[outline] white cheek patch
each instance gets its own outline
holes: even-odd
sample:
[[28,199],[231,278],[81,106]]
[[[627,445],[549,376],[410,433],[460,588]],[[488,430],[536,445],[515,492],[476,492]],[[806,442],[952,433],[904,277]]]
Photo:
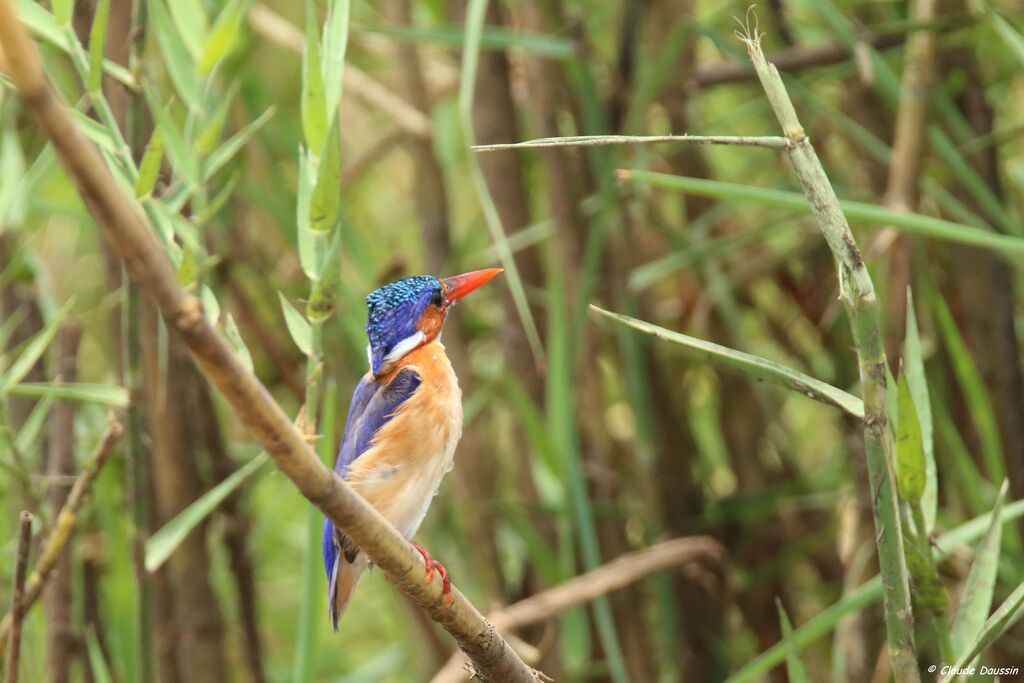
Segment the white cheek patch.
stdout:
[[369,366],[372,368],[373,366],[373,358],[371,345],[367,344],[366,351]]
[[385,357],[384,362],[386,364],[395,362],[399,360],[407,354],[421,345],[426,340],[425,336],[422,332],[418,331],[412,335],[404,339],[394,346],[390,353]]

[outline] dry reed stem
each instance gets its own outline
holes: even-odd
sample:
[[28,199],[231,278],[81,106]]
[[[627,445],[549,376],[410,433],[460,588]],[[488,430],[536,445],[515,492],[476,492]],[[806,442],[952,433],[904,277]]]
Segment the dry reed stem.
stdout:
[[27,511],[22,511],[20,517],[14,584],[11,609],[11,621],[9,643],[10,647],[9,651],[8,666],[6,673],[6,683],[17,683],[20,660],[20,648],[23,618],[26,608],[24,593],[31,537],[31,529],[32,515]]
[[[630,585],[653,574],[704,559],[720,562],[724,555],[724,549],[711,537],[682,537],[663,542],[644,549],[623,554],[594,570],[574,577],[541,592],[488,614],[488,621],[504,633],[551,619],[569,609]],[[467,678],[467,661],[456,653],[435,676],[430,683],[459,683]]]
[[703,136],[682,134],[678,135],[646,136],[612,135],[578,136],[541,138],[521,142],[483,145],[475,145],[471,148],[477,152],[488,152],[514,149],[556,147],[623,145],[629,144],[678,143],[701,144],[738,145],[762,147],[776,149],[787,149],[790,141],[780,136]]

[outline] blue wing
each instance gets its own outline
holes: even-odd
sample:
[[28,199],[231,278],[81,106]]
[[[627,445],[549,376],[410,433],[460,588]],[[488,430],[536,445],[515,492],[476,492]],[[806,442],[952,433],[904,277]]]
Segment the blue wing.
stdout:
[[351,463],[368,449],[373,436],[392,418],[398,409],[415,391],[421,383],[421,378],[414,368],[407,367],[398,372],[387,385],[381,385],[368,374],[360,381],[353,394],[346,423],[344,434],[335,466],[335,471],[345,479]]
[[[409,399],[422,382],[415,369],[407,367],[398,372],[387,385],[380,384],[368,373],[357,386],[351,399],[343,437],[334,469],[342,478],[347,478],[349,468],[353,462],[369,448],[373,437],[394,415],[404,402]],[[335,565],[342,553],[347,562],[352,563],[358,554],[358,550],[344,534],[335,531],[331,521],[325,517],[323,528],[322,550],[329,587],[329,601],[333,623],[337,630],[337,619],[334,613]]]

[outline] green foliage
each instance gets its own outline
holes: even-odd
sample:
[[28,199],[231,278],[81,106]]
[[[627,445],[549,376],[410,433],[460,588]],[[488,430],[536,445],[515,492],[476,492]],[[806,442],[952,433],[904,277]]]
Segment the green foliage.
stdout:
[[776,598],[776,603],[783,637],[786,647],[787,674],[791,683],[809,683],[810,679],[804,666],[799,656],[799,652],[793,639],[791,624],[780,599]]
[[[305,411],[321,459],[334,460],[350,389],[365,371],[364,295],[387,279],[444,268],[440,275],[501,264],[506,276],[452,312],[443,337],[464,391],[465,433],[455,465],[417,538],[446,563],[459,587],[482,609],[497,608],[668,537],[707,533],[728,545],[728,559],[676,568],[551,620],[539,642],[556,680],[699,680],[757,681],[783,665],[792,681],[815,679],[867,637],[843,621],[882,608],[882,580],[859,571],[875,565],[870,510],[848,504],[859,490],[864,387],[849,330],[835,298],[850,291],[813,226],[784,150],[668,143],[473,153],[471,145],[539,136],[750,135],[777,130],[762,90],[749,79],[713,82],[747,57],[732,36],[735,6],[704,2],[663,26],[660,4],[549,3],[500,5],[475,0],[460,11],[436,1],[408,3],[409,23],[371,3],[165,0],[149,3],[128,34],[108,3],[15,1],[36,40],[56,89],[73,105],[80,132],[99,147],[117,184],[133,195],[183,282],[291,417]],[[931,85],[915,204],[904,212],[880,191],[901,152],[892,139],[906,48],[875,49],[861,35],[887,36],[915,26],[900,5],[795,0],[784,15],[762,22],[769,53],[787,43],[853,47],[857,61],[784,69],[785,83],[851,223],[876,286],[888,367],[902,367],[887,388],[903,541],[920,662],[950,641],[942,663],[984,663],[1013,651],[1006,632],[1021,610],[1017,525],[1024,508],[994,486],[1013,470],[1005,420],[1019,307],[1022,94],[1013,85],[1024,59],[1020,28],[979,2],[970,22],[943,13],[931,25],[940,55],[955,49],[958,62]],[[8,538],[19,508],[39,503],[55,407],[74,401],[76,462],[90,450],[108,411],[116,411],[132,435],[91,497],[72,542],[77,592],[84,557],[102,558],[96,597],[103,633],[86,626],[81,593],[74,593],[73,625],[94,680],[153,680],[150,574],[203,532],[216,602],[221,608],[230,678],[246,678],[248,649],[230,539],[246,526],[265,680],[417,681],[431,679],[439,664],[396,593],[375,571],[367,575],[338,636],[325,618],[319,514],[271,471],[218,399],[212,413],[231,475],[211,464],[205,435],[172,450],[177,462],[193,462],[202,493],[156,530],[146,525],[156,499],[128,485],[152,477],[149,414],[179,399],[165,386],[173,325],[142,322],[138,290],[119,289],[120,266],[108,255],[57,157],[8,86],[0,105],[0,307],[0,529]],[[53,340],[71,313],[84,329],[77,382],[57,382]],[[35,614],[26,624],[25,681],[42,677],[46,622]],[[764,619],[749,612],[753,593],[779,596],[779,642],[765,649]],[[954,551],[973,560],[960,582],[944,560]],[[1008,345],[1004,368],[986,355],[996,334]],[[103,57],[115,38],[128,42],[125,65]],[[143,359],[158,377],[151,393],[140,380]],[[964,104],[982,100],[995,111],[993,122]],[[964,269],[966,248],[988,251]],[[14,555],[0,551],[0,576]]]
[[227,497],[234,493],[251,478],[259,473],[268,471],[265,465],[270,461],[266,453],[260,453],[203,495],[147,539],[145,545],[145,567],[148,572],[158,571],[191,532],[213,513]]
[[11,363],[0,372],[0,399],[8,394],[22,381],[32,368],[40,359],[52,342],[58,330],[61,323],[71,310],[73,302],[68,302],[59,312],[50,319],[46,326],[27,341],[23,349]]
[[[1014,254],[1024,253],[1024,239],[1005,235],[925,215],[896,211],[876,205],[844,199],[840,204],[844,213],[850,221],[889,227],[915,235]],[[812,209],[802,194],[798,193],[703,179],[663,174],[642,170],[628,170],[626,178],[634,182],[728,201],[753,202],[767,206],[808,212]]]
[[293,341],[302,353],[307,356],[311,354],[312,350],[312,334],[310,325],[298,310],[279,292],[279,296],[283,313],[287,327]]
[[88,92],[98,92],[102,84],[103,70],[103,60],[110,9],[110,0],[99,0],[96,7],[95,17],[92,24],[89,41],[90,59],[90,67],[87,88]]
[[930,394],[925,374],[923,354],[913,297],[908,288],[903,357],[903,367],[899,377],[901,381],[905,378],[914,407],[919,428],[925,468],[925,478],[921,501],[922,514],[925,521],[925,529],[919,530],[925,535],[929,534],[934,526],[938,500],[937,469],[934,452],[933,420]]
[[960,607],[953,622],[951,635],[954,654],[959,657],[967,653],[978,641],[991,605],[995,587],[1003,522],[1003,505],[1008,486],[1004,483],[991,515],[989,526],[976,549],[975,557],[960,600]]
[[896,428],[896,460],[898,489],[901,500],[912,505],[919,505],[924,492],[926,473],[925,459],[922,441],[922,431],[919,419],[905,371],[901,369],[898,384],[898,420]]
[[839,407],[854,417],[863,419],[863,404],[861,400],[839,389],[775,362],[764,359],[658,327],[633,318],[614,313],[592,306],[592,310],[615,321],[659,338],[676,343],[695,352],[701,357],[713,362],[742,372],[758,380],[774,383],[818,401]]

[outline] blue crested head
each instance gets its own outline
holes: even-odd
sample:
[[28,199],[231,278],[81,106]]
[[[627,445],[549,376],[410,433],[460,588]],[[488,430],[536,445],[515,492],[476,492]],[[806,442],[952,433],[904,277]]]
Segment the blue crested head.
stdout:
[[374,377],[386,375],[400,359],[413,350],[438,338],[449,308],[459,299],[494,277],[502,269],[488,269],[442,279],[432,276],[412,276],[390,283],[370,293],[366,298],[368,309],[367,333],[369,341],[368,353],[371,371]]
[[417,346],[422,342],[418,325],[429,307],[440,309],[443,303],[441,280],[432,276],[416,276],[405,278],[388,284],[372,292],[367,296],[368,312],[367,330],[371,370],[375,376],[380,374],[393,355],[395,350],[402,351],[403,346]]

